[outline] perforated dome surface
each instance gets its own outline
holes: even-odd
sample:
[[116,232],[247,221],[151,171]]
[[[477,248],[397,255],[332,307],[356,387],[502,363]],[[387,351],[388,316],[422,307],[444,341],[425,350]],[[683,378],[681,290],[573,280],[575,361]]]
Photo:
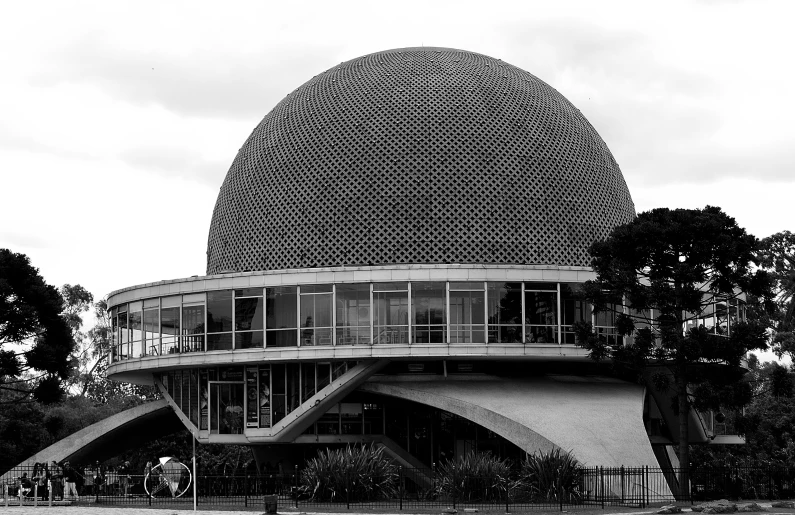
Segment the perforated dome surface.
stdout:
[[607,236],[611,229],[634,218],[634,206],[619,167],[602,139],[577,108],[550,86],[529,73],[501,61],[472,52],[438,48],[407,48],[371,54],[340,64],[306,82],[280,102],[255,129],[236,156],[220,190],[209,231],[207,273],[360,265],[429,263],[545,264],[589,266],[587,248],[595,239]]

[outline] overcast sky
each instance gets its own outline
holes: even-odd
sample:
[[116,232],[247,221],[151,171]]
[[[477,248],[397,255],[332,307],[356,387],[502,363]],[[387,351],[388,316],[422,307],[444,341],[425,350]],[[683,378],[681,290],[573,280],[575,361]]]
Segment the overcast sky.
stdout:
[[98,298],[125,286],[204,273],[207,232],[217,192],[237,150],[264,115],[289,92],[323,70],[350,59],[379,50],[422,45],[466,49],[495,57],[528,71],[552,85],[584,113],[609,146],[620,165],[638,212],[657,207],[720,206],[759,238],[784,229],[794,230],[795,172],[794,29],[795,1],[612,2],[608,1],[346,2],[114,2],[5,1],[0,11],[0,246],[27,254],[49,284],[81,283]]

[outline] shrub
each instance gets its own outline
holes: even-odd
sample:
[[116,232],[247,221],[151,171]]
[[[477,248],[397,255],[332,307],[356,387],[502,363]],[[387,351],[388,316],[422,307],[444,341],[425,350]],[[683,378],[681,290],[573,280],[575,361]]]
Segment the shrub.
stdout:
[[308,461],[300,476],[299,496],[317,501],[357,502],[393,498],[397,495],[398,469],[383,453],[383,448],[372,445],[356,447],[348,446],[343,449],[328,449],[319,451],[317,456]]
[[527,487],[532,501],[540,501],[577,502],[580,498],[580,488],[582,469],[579,463],[570,452],[563,452],[559,449],[555,449],[549,453],[541,453],[530,455],[522,462],[520,475],[522,483]]
[[438,467],[435,487],[437,495],[442,498],[453,498],[462,502],[473,501],[503,501],[512,493],[517,483],[511,479],[511,465],[509,460],[496,457],[489,453],[478,453],[470,450],[466,455],[460,456],[456,459],[443,462]]

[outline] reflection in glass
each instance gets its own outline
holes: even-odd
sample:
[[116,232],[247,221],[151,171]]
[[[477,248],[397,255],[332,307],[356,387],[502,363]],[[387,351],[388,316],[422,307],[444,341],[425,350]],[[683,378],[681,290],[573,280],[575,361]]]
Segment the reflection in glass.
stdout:
[[131,344],[131,357],[139,357],[143,356],[143,346],[142,339],[143,341],[142,312],[139,310],[135,311],[131,311],[128,316]]
[[124,312],[120,312],[118,317],[119,331],[119,335],[118,350],[117,354],[118,358],[122,360],[130,358],[129,349],[129,329],[127,313],[126,311]]
[[374,283],[373,288],[374,312],[374,344],[408,344],[408,283]]
[[521,283],[488,283],[488,335],[489,343],[522,343],[522,308]]
[[576,338],[571,326],[578,322],[591,323],[589,305],[578,297],[581,287],[577,284],[561,284],[562,331],[562,343],[569,344],[576,344]]
[[240,331],[259,330],[263,329],[264,300],[261,296],[257,298],[241,298],[235,299],[235,330]]
[[223,290],[221,291],[211,291],[207,293],[207,333],[231,332],[232,328],[232,290]]
[[235,333],[235,348],[239,349],[260,348],[264,347],[264,332],[260,330],[261,331],[239,332]]
[[196,305],[192,306],[182,306],[182,341],[181,352],[200,352],[204,350],[204,311],[205,307],[202,305]]
[[444,282],[428,282],[426,283],[412,283],[412,310],[413,314],[412,321],[413,343],[446,343],[446,294]]
[[207,351],[224,350],[230,350],[233,348],[232,343],[232,333],[211,333],[207,335]]
[[450,283],[450,339],[450,343],[485,343],[485,315],[484,311],[485,295],[483,283]]
[[621,338],[618,334],[615,328],[615,319],[621,307],[615,304],[608,303],[604,310],[594,313],[595,329],[596,334],[607,340],[608,344],[612,346],[616,346],[622,343]]
[[557,343],[557,293],[550,291],[528,291],[526,284],[525,295],[525,321],[526,325],[525,329],[526,339],[525,343]]
[[162,353],[169,354],[179,352],[178,337],[180,333],[180,308],[177,307],[161,308],[160,331],[162,335]]
[[143,322],[144,328],[144,348],[147,354],[154,355],[160,355],[160,335],[158,330],[159,328],[159,308],[148,308],[144,310],[144,318]]
[[300,342],[301,346],[325,345],[332,345],[332,293],[313,293],[318,287],[312,288],[302,285],[300,301],[301,338]]
[[297,345],[297,287],[293,286],[268,288],[266,296],[266,347],[285,347]]
[[370,284],[341,284],[337,286],[336,301],[337,345],[369,344],[371,340],[370,315]]

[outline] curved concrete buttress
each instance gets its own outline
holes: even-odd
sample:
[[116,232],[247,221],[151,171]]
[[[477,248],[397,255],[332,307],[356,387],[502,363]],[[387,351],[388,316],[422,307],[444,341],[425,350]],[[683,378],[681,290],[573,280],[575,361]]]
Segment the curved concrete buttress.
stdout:
[[399,398],[435,407],[468,419],[504,437],[528,453],[547,452],[557,447],[572,451],[575,457],[586,466],[627,467],[643,466],[658,467],[643,421],[644,387],[606,377],[549,376],[526,378],[498,378],[450,377],[444,380],[424,380],[414,377],[393,381],[381,376],[372,379],[358,388],[363,391]]
[[[36,462],[47,462],[68,460],[77,465],[87,465],[97,461],[102,461],[142,444],[185,428],[165,399],[143,404],[121,412],[88,426],[42,450],[16,466],[31,466]],[[14,475],[13,468],[0,478],[0,482],[4,481],[7,475]]]

